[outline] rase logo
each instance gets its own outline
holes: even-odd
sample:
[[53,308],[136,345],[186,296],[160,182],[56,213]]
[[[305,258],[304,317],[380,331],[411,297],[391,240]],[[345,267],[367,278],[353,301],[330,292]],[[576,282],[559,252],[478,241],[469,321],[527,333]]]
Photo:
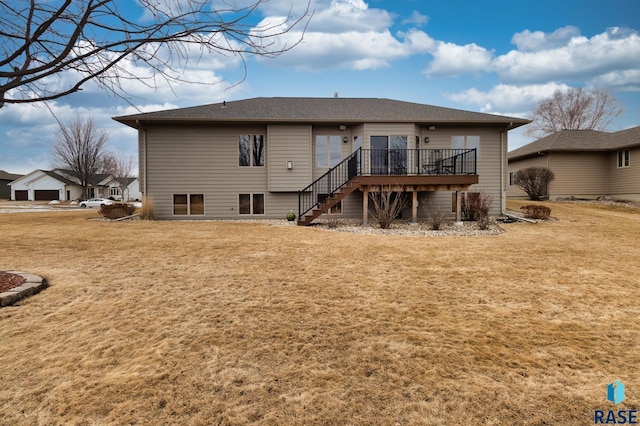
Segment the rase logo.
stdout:
[[[629,424],[631,425],[638,424],[638,413],[636,409],[624,410],[613,410],[594,410],[594,424]],[[616,405],[617,405],[624,401],[625,397],[625,387],[623,383],[617,380],[607,385],[607,400]]]

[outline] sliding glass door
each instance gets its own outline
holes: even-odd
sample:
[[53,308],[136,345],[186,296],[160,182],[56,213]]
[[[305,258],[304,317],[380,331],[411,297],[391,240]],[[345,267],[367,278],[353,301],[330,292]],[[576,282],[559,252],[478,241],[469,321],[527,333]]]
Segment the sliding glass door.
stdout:
[[370,140],[371,150],[371,173],[377,175],[407,175],[407,136],[371,136]]

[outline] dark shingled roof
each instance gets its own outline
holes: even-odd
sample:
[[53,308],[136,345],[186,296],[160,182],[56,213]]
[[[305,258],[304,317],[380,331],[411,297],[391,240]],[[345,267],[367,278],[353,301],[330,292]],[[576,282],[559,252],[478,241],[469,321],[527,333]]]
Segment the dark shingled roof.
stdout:
[[70,185],[70,184],[77,185],[78,183],[61,174],[54,171],[40,170],[44,173],[51,177],[52,177],[65,184]]
[[514,128],[529,123],[526,119],[487,114],[386,99],[366,98],[255,98],[244,100],[234,101],[162,111],[114,117],[115,120],[135,128],[139,127],[137,121],[175,122],[180,121],[192,122],[196,121],[213,122],[339,122],[344,123],[377,122],[410,122],[436,124],[455,123],[501,124]]
[[535,155],[540,152],[559,151],[604,151],[617,150],[626,147],[640,145],[640,127],[636,127],[625,130],[611,133],[591,130],[562,130],[509,152],[508,156],[509,160],[517,159]]
[[3,170],[0,170],[0,180],[14,181],[24,176],[24,175],[19,174],[15,174],[9,173]]

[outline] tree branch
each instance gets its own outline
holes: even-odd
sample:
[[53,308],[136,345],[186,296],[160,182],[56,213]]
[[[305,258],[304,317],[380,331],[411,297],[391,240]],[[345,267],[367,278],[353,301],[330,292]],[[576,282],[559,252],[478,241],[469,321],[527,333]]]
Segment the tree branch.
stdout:
[[[153,74],[145,79],[151,87],[157,87],[159,81],[171,82],[190,82],[178,69],[190,60],[191,46],[199,46],[201,59],[205,54],[218,53],[236,55],[241,58],[246,78],[245,55],[276,57],[301,43],[302,35],[292,43],[277,45],[277,39],[300,27],[303,35],[310,18],[309,3],[301,15],[293,17],[291,13],[279,22],[257,26],[251,23],[264,0],[256,0],[248,6],[213,10],[208,0],[186,0],[175,3],[141,0],[137,3],[143,16],[139,19],[127,16],[118,7],[117,0],[66,0],[56,8],[45,0],[32,0],[22,8],[10,0],[0,0],[0,11],[4,18],[0,23],[0,108],[6,103],[31,103],[57,99],[78,91],[86,83],[92,80],[121,98],[125,93],[120,83],[121,79],[144,79],[121,65],[125,60],[146,61]],[[47,84],[52,77],[58,78],[55,85]]]

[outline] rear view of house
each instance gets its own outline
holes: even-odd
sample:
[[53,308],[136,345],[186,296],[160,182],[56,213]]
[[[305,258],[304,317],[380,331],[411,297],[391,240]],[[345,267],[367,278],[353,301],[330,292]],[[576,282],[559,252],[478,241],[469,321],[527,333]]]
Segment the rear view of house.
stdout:
[[283,218],[291,211],[296,213],[301,224],[306,224],[323,214],[335,217],[360,217],[367,221],[368,193],[383,187],[408,194],[411,206],[405,214],[414,220],[425,215],[427,208],[438,208],[454,215],[459,208],[460,195],[466,191],[484,190],[494,197],[493,214],[499,214],[504,207],[506,186],[506,161],[507,131],[529,122],[526,120],[385,99],[311,98],[256,98],[245,100],[118,117],[113,118],[138,130],[141,192],[153,199],[156,216],[163,219],[199,219]]
[[567,197],[594,198],[602,196],[618,199],[640,201],[640,137],[640,126],[612,133],[590,130],[563,130],[519,148],[509,153],[509,167],[510,185],[508,191],[508,197],[526,198],[525,192],[513,184],[513,176],[517,171],[530,167],[544,167],[550,169],[555,177],[548,187],[549,198],[554,199]]

